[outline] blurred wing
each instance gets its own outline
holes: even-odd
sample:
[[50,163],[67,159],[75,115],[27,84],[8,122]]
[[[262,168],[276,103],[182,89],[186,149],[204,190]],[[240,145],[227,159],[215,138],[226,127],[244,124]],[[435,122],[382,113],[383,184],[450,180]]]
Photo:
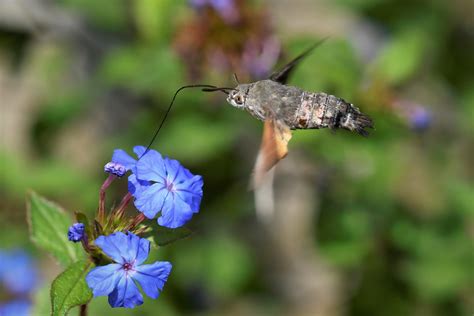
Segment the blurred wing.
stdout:
[[290,128],[280,121],[270,120],[266,120],[264,126],[262,141],[255,165],[253,177],[253,182],[254,188],[258,187],[261,183],[265,175],[276,163],[287,155],[288,149],[287,145],[292,136]]
[[298,64],[306,57],[317,47],[323,43],[327,38],[324,38],[309,48],[301,54],[287,64],[280,70],[272,74],[269,79],[277,82],[282,84],[286,84],[291,73]]

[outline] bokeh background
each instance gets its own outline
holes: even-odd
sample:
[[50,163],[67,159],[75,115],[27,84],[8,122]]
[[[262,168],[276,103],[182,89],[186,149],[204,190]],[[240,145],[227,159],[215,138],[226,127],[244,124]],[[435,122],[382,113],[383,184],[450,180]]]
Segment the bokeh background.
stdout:
[[[276,169],[274,192],[269,189],[256,197],[247,187],[260,141],[262,124],[246,113],[230,107],[221,93],[208,94],[189,90],[182,93],[153,148],[180,161],[193,172],[204,176],[204,197],[200,213],[190,223],[195,235],[153,252],[155,259],[172,261],[173,271],[160,298],[131,310],[109,308],[105,297],[91,301],[90,315],[338,315],[471,315],[474,311],[474,19],[474,2],[467,0],[338,0],[334,1],[288,0],[256,1],[230,0],[0,0],[0,99],[1,119],[0,178],[1,306],[14,301],[29,306],[33,315],[49,314],[49,284],[61,268],[29,241],[25,212],[25,194],[30,189],[62,205],[68,212],[81,211],[91,215],[96,211],[99,187],[104,179],[103,167],[116,147],[130,151],[134,145],[147,144],[177,87],[195,82],[233,87],[235,72],[242,83],[264,78],[275,68],[322,38],[330,36],[295,72],[289,83],[311,91],[324,91],[350,101],[374,118],[376,128],[368,139],[343,131],[315,130],[294,132],[289,155]],[[125,179],[108,193],[110,205],[126,192]],[[7,275],[23,280],[24,289],[12,289]]]

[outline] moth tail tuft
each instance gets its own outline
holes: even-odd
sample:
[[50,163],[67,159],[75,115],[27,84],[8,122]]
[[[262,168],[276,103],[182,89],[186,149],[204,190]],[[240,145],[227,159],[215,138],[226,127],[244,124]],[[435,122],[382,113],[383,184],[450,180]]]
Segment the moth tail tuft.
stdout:
[[354,131],[361,135],[365,137],[369,136],[369,132],[365,129],[369,128],[373,129],[374,127],[373,120],[367,115],[362,113],[357,110],[353,112],[348,113],[342,120],[342,127],[351,131]]

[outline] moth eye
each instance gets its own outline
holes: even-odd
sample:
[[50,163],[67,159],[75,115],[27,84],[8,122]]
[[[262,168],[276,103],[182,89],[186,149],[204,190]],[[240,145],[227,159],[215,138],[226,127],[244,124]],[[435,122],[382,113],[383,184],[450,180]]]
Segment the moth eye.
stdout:
[[243,103],[243,97],[241,95],[237,95],[235,98],[235,102],[240,105],[241,104]]

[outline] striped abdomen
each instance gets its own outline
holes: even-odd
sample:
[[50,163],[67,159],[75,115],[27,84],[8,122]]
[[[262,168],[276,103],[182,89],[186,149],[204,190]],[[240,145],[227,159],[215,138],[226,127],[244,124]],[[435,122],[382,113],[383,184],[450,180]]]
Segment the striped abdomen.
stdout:
[[364,136],[369,135],[365,128],[373,128],[373,121],[366,115],[360,112],[358,108],[340,98],[324,93],[313,93],[303,92],[301,95],[300,104],[295,114],[293,122],[290,126],[291,129],[316,129],[328,127],[332,129],[341,128],[356,132]]

